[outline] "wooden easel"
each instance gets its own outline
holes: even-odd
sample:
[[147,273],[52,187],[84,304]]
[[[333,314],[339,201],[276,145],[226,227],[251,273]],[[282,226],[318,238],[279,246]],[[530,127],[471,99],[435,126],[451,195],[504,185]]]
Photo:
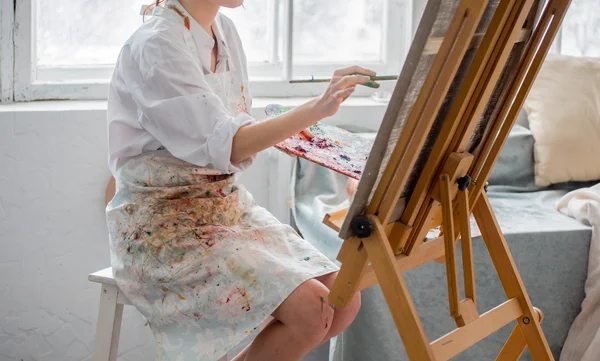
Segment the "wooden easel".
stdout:
[[[517,360],[528,346],[534,360],[554,360],[540,325],[544,315],[532,305],[484,189],[488,177],[543,62],[570,4],[570,0],[550,0],[536,25],[535,18],[540,1],[531,0],[501,0],[485,33],[477,35],[476,30],[487,4],[486,0],[462,0],[443,41],[430,39],[425,49],[436,47],[437,55],[373,195],[364,213],[351,219],[351,236],[344,241],[338,259],[342,264],[339,275],[330,293],[330,300],[336,307],[344,307],[355,292],[379,283],[409,357],[413,361],[433,361],[448,360],[513,321],[518,322],[496,360]],[[450,316],[456,321],[457,328],[434,342],[428,340],[401,273],[434,260],[445,261],[447,274]],[[502,304],[483,314],[478,314],[470,226],[471,214],[475,217],[508,299]],[[408,177],[464,56],[473,43],[477,43],[479,47],[411,195],[398,215],[398,202]],[[499,85],[501,98],[475,151],[467,151],[468,144],[492,94]],[[465,296],[461,299],[459,294],[456,247],[459,237],[461,241]],[[339,231],[342,227],[347,210],[325,216],[324,223]],[[424,242],[427,231],[440,225],[443,234],[435,240]],[[520,41],[524,48],[521,58],[509,60],[511,52]]]

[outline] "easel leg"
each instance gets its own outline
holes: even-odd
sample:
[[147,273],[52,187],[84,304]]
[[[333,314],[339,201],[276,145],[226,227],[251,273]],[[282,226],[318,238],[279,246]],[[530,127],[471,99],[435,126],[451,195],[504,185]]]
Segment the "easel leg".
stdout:
[[372,236],[363,240],[363,243],[378,279],[384,295],[409,358],[414,361],[435,361],[434,357],[430,346],[404,280],[401,273],[397,272],[395,266],[395,258],[391,246],[388,241],[383,228],[376,217],[370,217],[374,225],[374,231]]
[[455,233],[454,229],[453,210],[450,187],[450,178],[447,174],[443,174],[440,178],[440,194],[442,203],[444,232],[446,267],[450,315],[455,319],[460,318],[460,304],[458,280],[458,275],[456,263],[456,246],[454,240]]
[[335,307],[344,308],[350,301],[355,293],[359,291],[359,285],[367,265],[367,255],[363,248],[361,251],[362,241],[357,238],[349,238],[343,246],[346,250],[352,250],[355,252],[347,252],[343,258],[341,267],[336,280],[330,291],[329,300]]
[[523,316],[518,319],[518,325],[525,339],[531,354],[534,361],[554,361],[553,357],[535,312],[509,249],[494,215],[490,204],[486,194],[482,192],[474,208],[473,213],[478,224],[492,260],[506,294],[508,298],[517,298],[521,304],[523,312]]

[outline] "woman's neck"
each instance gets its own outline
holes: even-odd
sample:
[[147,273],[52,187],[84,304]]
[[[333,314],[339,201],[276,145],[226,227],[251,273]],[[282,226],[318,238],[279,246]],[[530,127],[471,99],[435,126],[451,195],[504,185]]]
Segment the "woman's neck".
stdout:
[[220,8],[220,6],[212,4],[208,1],[188,0],[179,0],[180,3],[185,9],[196,21],[209,35],[213,36],[212,25],[215,19]]

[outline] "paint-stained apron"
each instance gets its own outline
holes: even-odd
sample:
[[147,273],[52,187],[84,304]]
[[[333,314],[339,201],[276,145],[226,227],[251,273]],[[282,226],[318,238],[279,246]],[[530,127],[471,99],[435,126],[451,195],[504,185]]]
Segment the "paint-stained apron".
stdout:
[[[289,226],[281,223],[265,209],[257,205],[245,187],[234,185],[234,175],[196,166],[173,157],[166,149],[141,154],[126,161],[117,170],[117,192],[107,207],[107,219],[110,237],[111,263],[116,281],[121,291],[147,319],[157,341],[161,358],[173,361],[211,361],[219,359],[249,335],[301,284],[309,279],[337,271],[337,266],[301,237]],[[234,116],[248,108],[243,91],[230,71],[206,75],[207,82]]]

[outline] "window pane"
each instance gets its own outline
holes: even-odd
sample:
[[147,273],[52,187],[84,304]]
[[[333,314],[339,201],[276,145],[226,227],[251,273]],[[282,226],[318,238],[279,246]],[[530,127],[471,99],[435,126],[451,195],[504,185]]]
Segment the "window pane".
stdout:
[[37,66],[86,65],[93,65],[114,64],[121,48],[127,39],[143,21],[139,13],[142,5],[148,2],[148,0],[37,0]]
[[233,20],[236,27],[241,38],[248,61],[253,63],[270,61],[271,45],[274,41],[274,33],[275,29],[273,23],[274,9],[273,5],[275,0],[252,0],[244,2],[244,7],[240,7],[235,9],[222,8],[221,12]]
[[340,63],[378,61],[382,60],[384,12],[384,0],[303,0],[294,2],[294,60],[295,64],[304,63],[327,63],[336,62]]
[[573,0],[563,23],[562,45],[561,53],[565,55],[595,57],[600,57],[600,1],[596,0]]

